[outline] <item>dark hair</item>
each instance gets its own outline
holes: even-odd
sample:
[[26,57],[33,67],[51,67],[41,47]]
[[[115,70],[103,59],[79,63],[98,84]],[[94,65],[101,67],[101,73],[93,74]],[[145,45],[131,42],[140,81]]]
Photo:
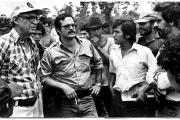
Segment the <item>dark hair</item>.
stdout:
[[160,49],[160,54],[157,59],[157,64],[163,68],[163,69],[168,70],[175,75],[177,79],[176,79],[177,81],[176,82],[180,84],[180,35],[177,36],[172,38],[167,39],[167,40],[162,49],[161,51]]
[[126,40],[130,40],[129,41],[132,45],[136,40],[136,25],[133,20],[129,19],[116,19],[114,23],[113,24],[113,29],[114,29],[120,25],[121,25],[121,29],[124,35],[129,35],[130,37]]
[[40,16],[40,22],[45,25],[46,24],[48,24],[48,26],[52,26],[53,24],[53,19],[49,17],[42,16],[41,18]]
[[180,14],[180,6],[176,5],[172,5],[174,6],[171,6],[162,12],[162,18],[168,23],[174,22],[174,26],[178,27],[179,26]]
[[127,17],[118,17],[120,18],[116,18],[113,23],[112,28],[115,29],[116,27],[129,20],[133,20]]
[[67,13],[64,13],[60,14],[56,17],[54,22],[55,28],[56,29],[60,30],[61,28],[61,24],[60,20],[64,20],[66,17],[70,17],[74,20],[73,16]]
[[158,2],[155,6],[153,10],[157,12],[161,12],[165,10],[171,6],[176,4],[174,3],[176,2]]
[[45,29],[42,23],[40,22],[39,22],[36,27],[36,30],[40,30],[42,33],[43,36],[45,33]]

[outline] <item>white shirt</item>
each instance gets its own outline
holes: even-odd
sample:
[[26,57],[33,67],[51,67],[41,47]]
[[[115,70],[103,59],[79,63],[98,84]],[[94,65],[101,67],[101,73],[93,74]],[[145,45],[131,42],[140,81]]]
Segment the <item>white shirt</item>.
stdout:
[[146,80],[146,75],[149,69],[153,62],[154,61],[156,60],[150,49],[144,46],[134,43],[131,49],[122,57],[121,53],[121,49],[120,46],[116,47],[113,48],[110,53],[110,66],[109,71],[116,74],[116,78],[115,85],[112,87],[115,89],[122,92],[122,93],[129,90],[132,86],[136,84]]

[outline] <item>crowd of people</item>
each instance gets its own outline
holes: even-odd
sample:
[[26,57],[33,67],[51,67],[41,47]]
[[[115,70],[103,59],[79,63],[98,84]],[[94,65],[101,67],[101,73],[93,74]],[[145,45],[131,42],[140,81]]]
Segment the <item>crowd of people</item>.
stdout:
[[[12,25],[13,27],[9,33],[5,34],[0,37],[0,117],[8,117],[13,118],[20,117],[53,118],[96,117],[180,117],[180,2],[158,2],[154,9],[154,14],[148,14],[141,17],[136,21],[127,16],[122,16],[115,19],[112,24],[112,34],[108,36],[103,33],[104,29],[110,24],[103,22],[101,16],[90,16],[89,20],[79,29],[79,33],[77,33],[77,26],[73,16],[67,13],[61,13],[54,20],[42,15],[45,13],[40,9],[36,9],[29,3],[13,12],[12,17]],[[141,36],[138,37],[137,33]]]

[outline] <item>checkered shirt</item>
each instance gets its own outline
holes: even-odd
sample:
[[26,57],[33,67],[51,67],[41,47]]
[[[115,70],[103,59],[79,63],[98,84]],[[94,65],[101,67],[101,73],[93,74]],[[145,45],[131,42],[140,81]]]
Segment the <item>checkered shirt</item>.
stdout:
[[16,100],[23,99],[27,99],[32,98],[38,95],[40,88],[40,83],[37,79],[36,73],[37,69],[37,66],[39,61],[38,50],[34,40],[31,39],[33,38],[29,38],[27,39],[30,52],[25,52],[25,47],[24,42],[20,37],[14,28],[10,32],[0,37],[0,75],[1,79],[8,80],[6,81],[14,82],[22,86],[23,88],[23,94],[14,98]]

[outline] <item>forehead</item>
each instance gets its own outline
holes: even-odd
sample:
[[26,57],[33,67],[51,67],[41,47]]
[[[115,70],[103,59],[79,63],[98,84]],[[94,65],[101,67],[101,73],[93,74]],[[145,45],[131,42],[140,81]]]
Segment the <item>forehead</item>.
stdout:
[[63,20],[61,20],[62,25],[70,24],[74,23],[74,21],[72,17],[67,17]]
[[161,12],[155,12],[155,16],[160,19],[161,18],[162,19],[161,13],[162,14]]

